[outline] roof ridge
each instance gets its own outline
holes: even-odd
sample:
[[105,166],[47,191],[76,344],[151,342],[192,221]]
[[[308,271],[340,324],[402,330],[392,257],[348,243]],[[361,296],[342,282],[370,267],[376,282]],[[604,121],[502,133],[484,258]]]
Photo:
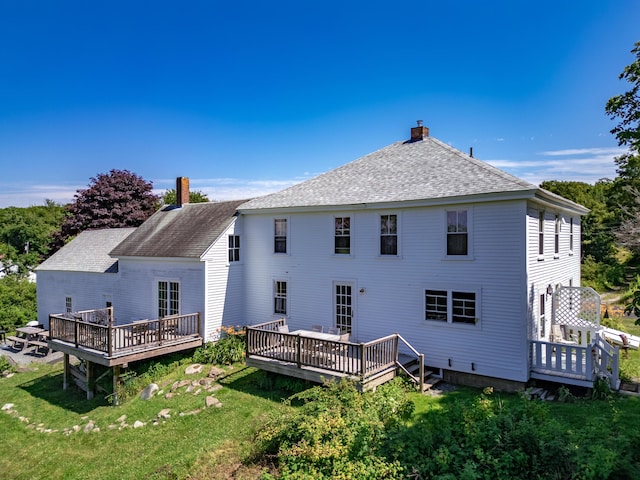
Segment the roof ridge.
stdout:
[[540,187],[521,179],[498,168],[485,161],[480,160],[473,157],[450,145],[445,143],[434,137],[427,137],[431,140],[458,156],[465,161],[469,161],[483,169],[499,175],[503,178],[512,181],[521,186],[528,186],[537,189]]

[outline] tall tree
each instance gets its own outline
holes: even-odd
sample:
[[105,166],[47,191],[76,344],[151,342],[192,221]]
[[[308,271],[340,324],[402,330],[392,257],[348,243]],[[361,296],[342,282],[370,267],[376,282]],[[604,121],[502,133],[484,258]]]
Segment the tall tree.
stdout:
[[[175,205],[177,202],[177,196],[176,189],[172,188],[165,191],[161,198],[162,205]],[[189,203],[205,203],[210,201],[208,195],[198,190],[196,191],[189,191]]]
[[74,201],[66,207],[66,218],[54,240],[54,250],[58,249],[70,238],[87,229],[130,227],[136,227],[143,223],[156,210],[159,200],[157,196],[152,193],[152,182],[147,182],[141,177],[126,170],[118,170],[114,169],[107,173],[102,173],[92,178],[87,189],[78,190],[74,197]]
[[616,158],[618,176],[615,180],[609,201],[611,206],[619,210],[619,222],[626,223],[630,221],[637,223],[638,212],[640,205],[638,195],[640,188],[640,42],[637,42],[631,52],[637,58],[631,64],[625,67],[619,76],[620,80],[625,80],[631,84],[631,89],[624,93],[610,98],[606,104],[605,111],[611,118],[619,122],[610,132],[615,135],[619,146],[628,146],[629,152]]

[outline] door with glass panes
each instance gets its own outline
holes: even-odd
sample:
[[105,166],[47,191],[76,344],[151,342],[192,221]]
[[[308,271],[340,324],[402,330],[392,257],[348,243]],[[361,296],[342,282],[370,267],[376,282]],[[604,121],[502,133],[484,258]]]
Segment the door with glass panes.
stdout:
[[355,328],[354,322],[355,314],[353,294],[355,288],[352,283],[336,283],[334,285],[334,297],[335,313],[334,318],[335,326],[340,329],[342,333],[355,333]]

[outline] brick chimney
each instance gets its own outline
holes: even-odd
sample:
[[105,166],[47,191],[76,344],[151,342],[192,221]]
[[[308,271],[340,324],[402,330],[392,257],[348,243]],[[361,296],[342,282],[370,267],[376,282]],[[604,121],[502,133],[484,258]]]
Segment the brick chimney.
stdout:
[[411,137],[410,141],[412,142],[422,140],[429,136],[429,129],[423,126],[423,120],[417,120],[417,126],[412,128],[411,129]]
[[182,206],[189,203],[189,181],[188,177],[178,177],[176,181],[176,202],[178,207]]

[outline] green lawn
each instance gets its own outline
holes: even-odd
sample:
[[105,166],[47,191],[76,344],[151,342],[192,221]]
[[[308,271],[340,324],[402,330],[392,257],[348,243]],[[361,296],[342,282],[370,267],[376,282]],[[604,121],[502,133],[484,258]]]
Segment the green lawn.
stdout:
[[[282,403],[284,398],[311,386],[283,377],[274,377],[254,369],[238,366],[220,381],[223,388],[213,393],[178,390],[178,394],[168,400],[163,393],[146,402],[135,397],[119,406],[110,406],[104,399],[86,400],[84,393],[74,388],[63,393],[61,365],[33,365],[31,370],[0,379],[0,406],[13,402],[14,412],[0,411],[0,429],[3,441],[0,456],[0,477],[10,479],[54,478],[115,479],[258,478],[265,468],[260,460],[250,461],[255,445],[255,435],[271,417],[286,410],[299,408]],[[611,445],[598,449],[603,441],[619,442],[629,432],[640,432],[640,398],[622,397],[606,401],[579,401],[572,403],[544,403],[545,417],[550,416],[559,429],[575,438],[576,448],[585,448],[588,455],[596,455],[594,463],[608,465],[612,462]],[[397,437],[407,444],[400,452],[414,453],[433,427],[450,417],[439,414],[456,410],[480,412],[487,397],[480,390],[460,388],[439,397],[409,394],[416,408],[403,433]],[[493,411],[498,412],[505,408],[521,408],[527,401],[516,395],[492,393],[489,397]],[[185,379],[183,363],[158,382],[166,394],[175,381]],[[223,403],[222,408],[203,409],[206,395],[214,395]],[[152,421],[163,408],[171,408],[170,417],[154,426]],[[100,429],[86,434],[83,428],[92,421]],[[117,419],[126,414],[127,427],[122,428]],[[595,472],[580,478],[607,478]],[[147,423],[143,428],[132,428],[136,420]],[[80,431],[67,434],[62,432],[77,425]],[[204,372],[194,377],[203,378],[209,370],[206,366]],[[180,416],[198,409],[202,409],[199,413]],[[477,421],[489,421],[492,414]],[[637,442],[637,434],[630,442]]]

